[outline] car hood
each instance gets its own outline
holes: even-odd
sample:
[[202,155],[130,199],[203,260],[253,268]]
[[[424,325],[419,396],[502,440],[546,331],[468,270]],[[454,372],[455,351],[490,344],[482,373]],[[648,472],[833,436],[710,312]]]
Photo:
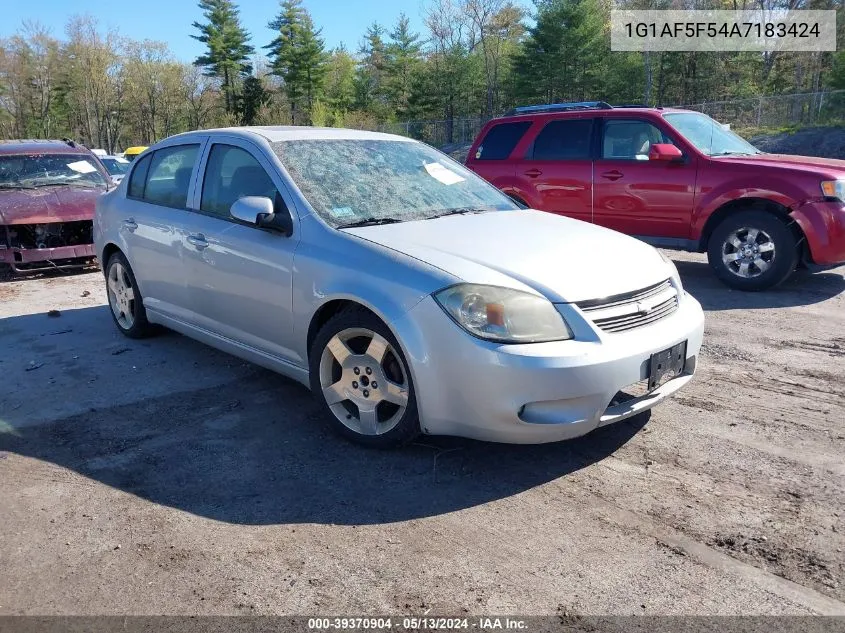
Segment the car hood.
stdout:
[[816,157],[762,153],[757,155],[749,156],[737,156],[715,157],[720,162],[724,162],[754,166],[764,166],[774,168],[781,168],[796,169],[818,173],[828,173],[841,177],[845,174],[845,160]]
[[66,222],[92,219],[96,200],[105,191],[100,189],[58,185],[54,187],[45,187],[34,189],[0,189],[0,224],[38,224],[58,222]]
[[344,231],[431,264],[466,282],[496,285],[539,292],[554,302],[574,302],[605,297],[637,290],[660,282],[670,277],[674,271],[651,246],[617,232],[584,222],[534,210],[521,210],[450,216],[435,219],[348,229]]

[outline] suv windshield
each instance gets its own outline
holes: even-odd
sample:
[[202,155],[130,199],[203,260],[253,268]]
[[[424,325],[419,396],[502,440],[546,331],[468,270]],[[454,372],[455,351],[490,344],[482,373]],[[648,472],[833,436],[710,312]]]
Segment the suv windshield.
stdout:
[[457,213],[519,209],[510,199],[476,175],[438,151],[418,142],[374,139],[349,140],[293,140],[273,143],[273,147],[295,183],[317,214],[333,227],[419,220]]
[[117,157],[102,157],[100,160],[112,176],[122,176],[126,174],[130,165],[129,161],[125,159]]
[[0,188],[32,188],[59,185],[68,185],[90,187],[107,187],[106,180],[95,164],[95,158],[82,154],[32,154],[30,155],[18,155],[0,156]]
[[689,112],[682,113],[668,113],[663,116],[670,124],[700,151],[710,156],[731,155],[754,155],[762,152],[733,132],[723,126],[708,116],[701,113]]

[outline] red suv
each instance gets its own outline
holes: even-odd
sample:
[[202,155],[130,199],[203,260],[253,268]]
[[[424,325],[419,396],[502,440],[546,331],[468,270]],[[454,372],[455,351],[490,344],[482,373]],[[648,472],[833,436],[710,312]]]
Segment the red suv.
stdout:
[[707,115],[687,110],[608,105],[604,101],[520,107],[486,124],[468,153],[467,165],[523,205],[591,222],[632,235],[656,246],[707,253],[710,264],[719,278],[733,288],[758,291],[781,283],[801,264],[818,270],[845,262],[845,161],[818,158],[765,154]]

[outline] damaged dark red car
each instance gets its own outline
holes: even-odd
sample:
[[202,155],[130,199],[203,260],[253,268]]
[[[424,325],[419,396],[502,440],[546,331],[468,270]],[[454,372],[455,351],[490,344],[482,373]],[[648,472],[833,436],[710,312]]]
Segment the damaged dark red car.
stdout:
[[0,141],[0,265],[6,264],[15,272],[81,267],[92,263],[95,257],[92,235],[92,223],[96,199],[110,187],[110,176],[95,155],[86,148],[71,141],[28,141]]

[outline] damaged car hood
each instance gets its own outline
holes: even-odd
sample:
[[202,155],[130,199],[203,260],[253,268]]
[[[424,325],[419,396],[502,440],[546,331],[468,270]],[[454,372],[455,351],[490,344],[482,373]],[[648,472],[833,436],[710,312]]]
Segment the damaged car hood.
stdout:
[[0,189],[0,224],[6,225],[21,224],[42,224],[60,222],[68,222],[93,219],[95,201],[106,190],[93,187],[89,188],[79,186],[58,185],[31,189]]
[[540,211],[521,210],[450,216],[433,219],[348,229],[344,231],[431,264],[465,281],[520,288],[527,286],[554,302],[575,302],[620,294],[644,288],[670,278],[674,271],[651,246],[617,232],[588,223]]

